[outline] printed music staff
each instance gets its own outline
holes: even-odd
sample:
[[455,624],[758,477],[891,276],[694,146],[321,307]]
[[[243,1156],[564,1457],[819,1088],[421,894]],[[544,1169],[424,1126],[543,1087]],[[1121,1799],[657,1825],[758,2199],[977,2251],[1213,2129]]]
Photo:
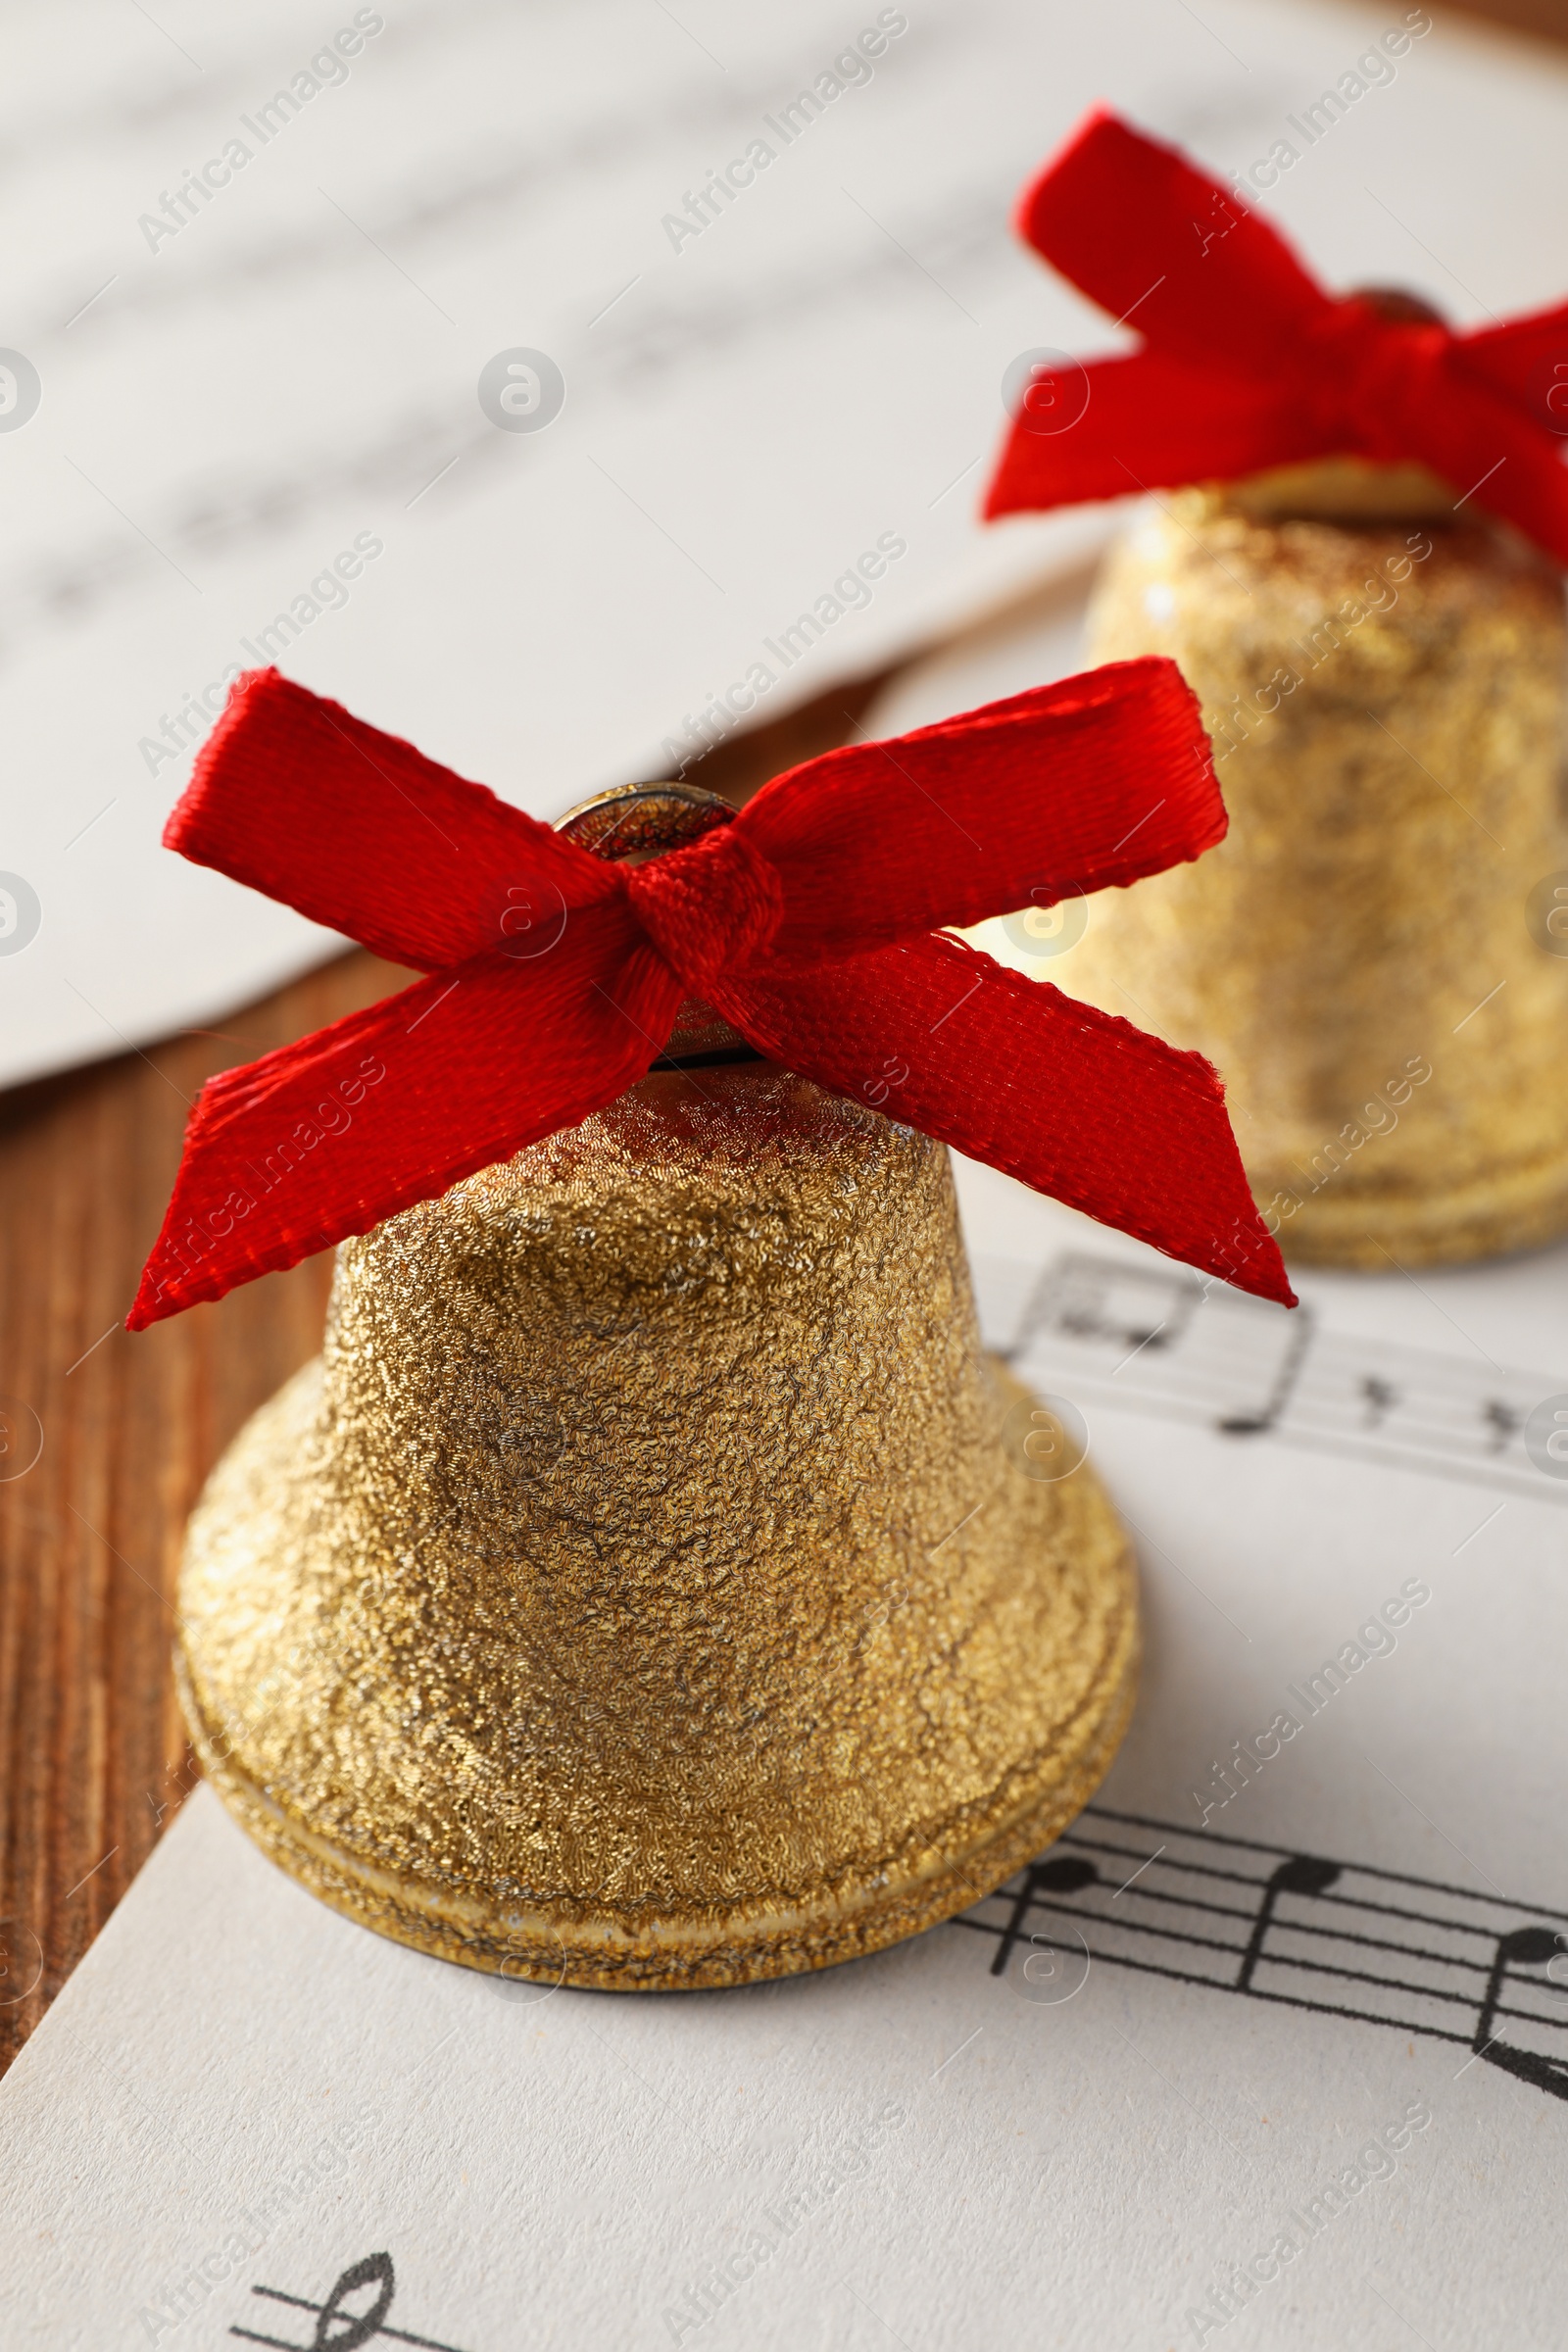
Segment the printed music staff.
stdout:
[[990,1972],[999,1977],[1068,1931],[1097,1962],[1448,2042],[1554,2097],[1568,2099],[1568,1915],[1395,1872],[1270,1847],[1093,1805],[1050,1851],[953,1924],[996,1939]]
[[1071,1397],[1205,1425],[1238,1439],[1258,1437],[1488,1486],[1568,1505],[1568,1477],[1548,1476],[1527,1450],[1530,1415],[1561,1392],[1568,1402],[1568,1375],[1537,1374],[1325,1330],[1307,1304],[1289,1314],[1183,1271],[1074,1251],[1061,1254],[1039,1274],[1006,1261],[976,1256],[974,1275],[987,1328],[1004,1358],[1028,1385]]

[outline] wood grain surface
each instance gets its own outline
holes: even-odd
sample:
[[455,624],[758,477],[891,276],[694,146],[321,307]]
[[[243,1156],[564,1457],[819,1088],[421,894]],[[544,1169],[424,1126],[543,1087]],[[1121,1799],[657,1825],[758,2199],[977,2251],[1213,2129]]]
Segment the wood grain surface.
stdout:
[[[329,1253],[133,1336],[121,1327],[170,1195],[189,1106],[203,1081],[406,985],[409,973],[354,952],[208,1029],[0,1096],[0,2072],[9,2064],[135,1875],[196,1778],[171,1682],[173,1596],[183,1526],[213,1462],[249,1414],[318,1348],[332,1263]],[[769,776],[843,740],[858,722],[878,680],[842,690],[709,756],[694,779],[739,802]]]

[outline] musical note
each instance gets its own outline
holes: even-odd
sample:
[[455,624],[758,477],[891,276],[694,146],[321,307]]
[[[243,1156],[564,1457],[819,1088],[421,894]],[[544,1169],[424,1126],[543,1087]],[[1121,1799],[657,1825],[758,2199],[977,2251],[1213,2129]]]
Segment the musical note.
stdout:
[[1309,1310],[1298,1308],[1298,1325],[1293,1326],[1287,1346],[1260,1411],[1222,1414],[1214,1424],[1226,1435],[1264,1435],[1275,1429],[1289,1402],[1315,1331]]
[[1073,1893],[1097,1882],[1098,1874],[1095,1864],[1075,1856],[1061,1856],[1027,1866],[1021,1886],[1012,1897],[1012,1914],[1004,1930],[991,1970],[994,1975],[1004,1975],[1013,1947],[1023,1933],[1029,1909],[1040,1892]]
[[[457,2352],[457,2348],[387,2324],[395,2293],[395,2273],[391,2255],[383,2251],[359,2260],[340,2275],[323,2304],[267,2285],[252,2284],[251,2293],[317,2314],[317,2326],[309,2346],[231,2324],[229,2335],[276,2348],[276,2352],[353,2352],[378,2335],[430,2352]],[[368,2308],[356,2314],[344,2308],[349,2299],[372,2284],[376,2287],[374,2299]]]
[[1186,1273],[1071,1250],[1040,1272],[978,1256],[974,1266],[988,1336],[1027,1384],[1073,1398],[1206,1425],[1231,1438],[1259,1437],[1568,1503],[1568,1480],[1547,1476],[1530,1456],[1523,1440],[1530,1414],[1543,1400],[1568,1389],[1566,1378],[1507,1371],[1391,1343],[1325,1331],[1306,1305],[1291,1314]]
[[1484,1405],[1484,1418],[1494,1434],[1492,1449],[1495,1454],[1504,1451],[1512,1439],[1522,1430],[1528,1416],[1515,1406],[1494,1398],[1489,1398]]
[[[1498,1937],[1474,2036],[1474,2055],[1560,2097],[1568,2097],[1568,2053],[1560,2057],[1516,2046],[1496,2031],[1496,2021],[1504,2006],[1502,1999],[1510,1967],[1544,1966],[1568,1949],[1568,1934],[1530,1925],[1507,1933]],[[1534,2015],[1529,2012],[1509,2011],[1514,2015]]]
[[[997,1938],[990,1973],[1004,1978],[1033,1922],[1072,1921],[1090,1960],[1450,2043],[1554,2097],[1568,2099],[1568,1915],[1397,1872],[1295,1852],[1097,1806],[1088,1807],[1054,1849],[951,1924]],[[1556,1961],[1563,1983],[1546,1973]]]
[[1399,1392],[1389,1382],[1376,1375],[1364,1375],[1360,1382],[1360,1390],[1366,1401],[1365,1425],[1376,1428],[1390,1409],[1399,1401]]
[[1302,1855],[1295,1855],[1282,1862],[1269,1879],[1237,1978],[1236,1990],[1250,1991],[1269,1927],[1273,1920],[1276,1902],[1281,1892],[1321,1895],[1341,1877],[1341,1865]]

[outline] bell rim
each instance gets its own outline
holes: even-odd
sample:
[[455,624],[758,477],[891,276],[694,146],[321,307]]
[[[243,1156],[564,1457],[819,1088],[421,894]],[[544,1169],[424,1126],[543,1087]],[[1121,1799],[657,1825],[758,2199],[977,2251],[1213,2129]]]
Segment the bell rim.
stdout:
[[[358,1924],[428,1955],[508,1980],[620,1990],[705,1989],[816,1972],[900,1942],[970,1906],[1054,1839],[1089,1802],[1113,1761],[1135,1705],[1141,1653],[1137,1562],[1129,1537],[1093,1467],[1085,1460],[1073,1474],[1086,1538],[1075,1563],[1085,1598],[1101,1601],[1110,1629],[1071,1710],[1028,1750],[1013,1757],[990,1791],[959,1808],[969,1834],[943,1839],[944,1823],[935,1823],[911,1869],[890,1852],[875,1869],[846,1872],[813,1887],[806,1901],[691,1904],[663,1915],[644,1906],[630,1925],[626,1909],[593,1908],[581,1895],[530,1911],[476,1888],[457,1889],[356,1854],[304,1819],[247,1771],[235,1741],[210,1722],[200,1696],[201,1642],[187,1623],[174,1643],[175,1685],[195,1751],[218,1796],[255,1843],[310,1892]],[[266,1407],[236,1436],[223,1464],[267,1444]],[[1000,1364],[1003,1389],[1020,1399],[1032,1394]]]
[[1136,1704],[1141,1657],[1136,1601],[1130,1597],[1131,1634],[1108,1680],[1091,1743],[977,1840],[890,1885],[865,1886],[853,1904],[835,1898],[722,1929],[705,1939],[673,1934],[674,1922],[661,1922],[657,1932],[591,1938],[569,1924],[566,1935],[541,1918],[533,1932],[507,1928],[496,1907],[424,1889],[416,1882],[368,1864],[294,1818],[219,1750],[205,1723],[182,1643],[174,1646],[176,1692],[201,1768],[229,1814],[273,1863],[343,1917],[406,1947],[503,1981],[623,1992],[721,1989],[822,1971],[869,1956],[950,1920],[992,1892],[1057,1838],[1092,1800],[1115,1760]]

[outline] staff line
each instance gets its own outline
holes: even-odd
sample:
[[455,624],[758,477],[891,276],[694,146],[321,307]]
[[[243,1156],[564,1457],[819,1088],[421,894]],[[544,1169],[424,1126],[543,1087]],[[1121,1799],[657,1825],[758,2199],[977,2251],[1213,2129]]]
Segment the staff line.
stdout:
[[[1500,1903],[1506,1909],[1529,1911],[1551,1920],[1563,1920],[1564,1911],[1514,1897],[1481,1893],[1474,1890],[1371,1864],[1346,1863],[1343,1868],[1438,1892],[1452,1894],[1469,1901]],[[1091,1815],[1141,1828],[1175,1832],[1179,1837],[1198,1835],[1172,1823],[1098,1805],[1085,1808],[1084,1818]],[[1290,1858],[1292,1848],[1206,1831],[1201,1834],[1206,1842],[1270,1854],[1278,1861]]]
[[[1263,1949],[1259,1955],[1257,1965],[1290,1968],[1309,1975],[1340,1978],[1461,2006],[1477,2007],[1476,1994],[1421,1985],[1397,1978],[1372,1975],[1365,1971]],[[1144,1924],[1125,1932],[1214,1951],[1241,1962],[1246,1956],[1245,1949],[1201,1936]],[[1032,1895],[1027,1907],[1071,1918],[1077,1923],[1116,1925],[1102,1914],[1075,1910],[1069,1902]],[[1496,2013],[1531,2017],[1536,2023],[1568,2028],[1568,2014],[1561,2019],[1518,2010],[1506,2010],[1499,2001]],[[1219,1978],[1196,1978],[1218,1990],[1254,1991],[1251,1982],[1244,1984]],[[1428,1959],[1443,1957],[1404,1947],[1387,1946],[1411,1958]],[[1091,1958],[1102,1958],[1108,1964],[1122,1964],[1123,1955],[1091,1950]],[[1006,1932],[998,1926],[991,1931],[999,1935]],[[1269,1926],[1282,1924],[1271,1920]]]
[[[1270,1924],[1278,1930],[1419,1957],[1435,1964],[1486,1973],[1492,1962],[1441,1952],[1346,1929],[1282,1918],[1275,1911]],[[1143,1899],[1184,1910],[1199,1911],[1250,1924],[1256,1914],[1180,1894],[1163,1893],[1155,1889],[1141,1889]],[[1355,1903],[1352,1898],[1338,1897],[1327,1892],[1304,1899],[1325,1903],[1333,1901],[1351,1908],[1365,1909],[1446,1931],[1451,1926],[1448,1922],[1389,1907]],[[1464,1927],[1451,1932],[1473,1935],[1494,1943],[1497,1931]],[[1083,1916],[1116,1924],[1108,1912],[1086,1912]],[[1267,1891],[1267,1882],[1251,1882],[1261,1893]],[[1562,2022],[1568,2025],[1568,2010]]]
[[[1333,2015],[1414,2034],[1471,2048],[1473,2037],[1404,2019],[1392,2019],[1382,2014],[1345,2007],[1335,2003],[1303,1999],[1296,1995],[1272,1992],[1253,1985],[1249,1988],[1246,1997],[1298,2007],[1310,2013]],[[1106,1965],[1123,1967],[1218,1991],[1234,1989],[1211,1978],[1160,1964],[1117,1955],[1101,1954]],[[1005,1931],[961,1914],[949,1923],[998,1936]]]
[[[1367,1898],[1326,1890],[1310,1899],[1318,1903],[1331,1903],[1454,1933],[1472,1935],[1490,1940],[1495,1936],[1495,1928],[1456,1922],[1391,1904],[1381,1904]],[[1194,1876],[1216,1879],[1261,1892],[1267,1889],[1268,1880],[1173,1859],[1165,1867]],[[1065,1832],[1058,1842],[1120,1859],[1132,1858],[1132,1849],[1126,1849]],[[1149,1889],[1150,1898],[1225,1911],[1228,1916],[1251,1918],[1251,1912],[1231,1912],[1228,1906],[1203,1905],[1199,1897],[1155,1896]],[[1541,1915],[1563,1922],[1568,1933],[1568,1912],[1545,1909]],[[1341,1870],[1363,1871],[1367,1866],[1347,1863]],[[1466,1898],[1495,1903],[1499,1899],[1491,1895]],[[1503,1897],[1503,1908],[1528,1908],[1524,1905],[1509,1906]],[[1339,1933],[1343,1931],[1312,1930],[1302,1932]]]
[[[1241,1991],[1246,1996],[1298,2007],[1316,2014],[1341,2016],[1473,2047],[1473,2036],[1457,2034],[1408,2019],[1349,2008],[1334,2002],[1312,2000],[1301,1996],[1272,1991],[1252,1984],[1243,1987],[1227,1981],[1109,1952],[1095,1951],[1086,1946],[1091,1960],[1099,1959],[1111,1966],[1126,1967],[1156,1974],[1217,1991]],[[1462,2000],[1465,1996],[1435,1993],[1424,1987],[1398,1985],[1395,1981],[1369,1977],[1353,1971],[1324,1971],[1309,1963],[1295,1963],[1317,1973],[1343,1974],[1356,1981],[1377,1984],[1386,1983],[1423,1997]],[[1561,2020],[1499,2002],[1493,2013],[1549,2027],[1568,2025],[1568,2019]],[[966,1927],[1004,1938],[1009,1931],[964,1914],[948,1924]],[[1216,1947],[1231,1952],[1232,1947]]]

